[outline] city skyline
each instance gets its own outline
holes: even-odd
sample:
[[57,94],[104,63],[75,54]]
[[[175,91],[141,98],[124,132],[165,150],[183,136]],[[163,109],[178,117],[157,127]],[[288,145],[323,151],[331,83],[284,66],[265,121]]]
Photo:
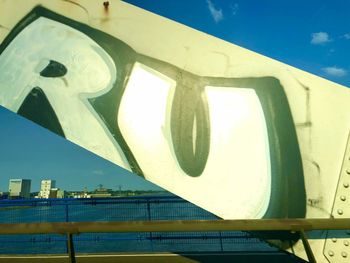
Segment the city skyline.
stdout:
[[11,182],[16,181],[29,181],[30,183],[29,193],[40,193],[42,190],[42,186],[44,181],[54,181],[54,187],[50,187],[49,189],[56,189],[64,191],[73,192],[89,192],[105,190],[112,191],[152,191],[150,192],[154,191],[156,192],[161,191],[165,191],[165,190],[161,188],[156,188],[158,187],[147,189],[148,188],[143,189],[137,188],[138,189],[132,187],[124,188],[124,185],[116,185],[112,187],[106,186],[102,184],[99,184],[94,187],[89,189],[88,187],[83,187],[83,189],[63,189],[57,186],[56,185],[56,179],[47,178],[43,179],[39,182],[39,188],[38,190],[36,186],[34,191],[33,189],[32,191],[32,187],[31,183],[32,179],[24,178],[10,178],[8,184],[9,185],[7,189],[7,190],[0,189],[0,193],[10,193],[11,191]]
[[107,188],[116,189],[121,185],[123,189],[138,190],[159,190],[160,188],[138,176],[105,160],[70,142],[26,119],[0,106],[0,136],[1,140],[0,155],[0,191],[4,192],[8,191],[10,179],[32,179],[32,185],[31,192],[39,191],[41,180],[48,179],[56,180],[58,188],[66,190],[82,190],[86,187],[90,190],[96,189],[101,184]]

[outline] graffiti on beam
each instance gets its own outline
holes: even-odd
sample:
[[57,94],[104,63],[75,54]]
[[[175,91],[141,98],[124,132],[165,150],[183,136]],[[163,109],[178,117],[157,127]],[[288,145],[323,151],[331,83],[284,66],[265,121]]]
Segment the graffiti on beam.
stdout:
[[302,165],[294,125],[284,90],[279,80],[273,77],[224,78],[198,75],[165,62],[139,53],[127,44],[112,36],[38,6],[15,27],[0,46],[0,104],[79,145],[172,191],[177,195],[177,189],[183,188],[196,194],[215,196],[221,202],[228,198],[235,218],[253,218],[304,217],[306,200]]

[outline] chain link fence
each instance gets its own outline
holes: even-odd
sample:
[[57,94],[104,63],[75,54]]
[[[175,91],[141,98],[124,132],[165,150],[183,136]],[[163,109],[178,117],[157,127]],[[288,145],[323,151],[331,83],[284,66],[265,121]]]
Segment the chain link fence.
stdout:
[[[166,220],[203,220],[218,219],[216,216],[176,196],[141,196],[136,197],[73,199],[44,199],[0,200],[0,223],[26,223],[49,222],[76,222],[109,221]],[[250,233],[237,231],[219,231],[214,232],[163,232],[141,233],[87,233],[74,235],[74,245],[77,253],[102,253],[125,252],[193,252],[203,251],[214,252],[252,252],[283,253],[276,248],[261,240]],[[0,254],[61,254],[67,252],[67,236],[57,235],[0,235]]]

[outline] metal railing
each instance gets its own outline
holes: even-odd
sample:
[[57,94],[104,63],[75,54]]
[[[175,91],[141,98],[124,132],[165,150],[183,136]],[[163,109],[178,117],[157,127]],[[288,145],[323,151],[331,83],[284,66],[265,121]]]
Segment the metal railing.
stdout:
[[[0,200],[0,223],[46,222],[95,221],[117,221],[140,220],[172,220],[195,219],[217,219],[218,217],[200,208],[185,200],[175,196],[140,196],[136,197],[100,198],[72,199],[74,198],[59,199],[32,199],[10,200]],[[97,212],[103,211],[103,214]]]
[[[6,200],[0,201],[0,223],[7,224],[26,224],[25,228],[30,229],[28,224],[74,222],[123,222],[165,220],[217,220],[216,216],[176,196],[137,196],[139,197],[82,199],[42,199],[20,200]],[[189,252],[204,251],[218,251],[222,252],[243,251],[251,252],[256,251],[263,251],[277,253],[278,249],[262,241],[246,232],[234,231],[222,233],[218,231],[210,232],[141,232],[117,233],[112,231],[101,233],[84,233],[74,236],[73,241],[78,253],[107,253],[130,252],[163,252],[167,251],[176,252],[185,251]],[[0,235],[0,243],[8,245],[0,247],[0,254],[34,254],[38,253],[42,254],[49,253],[61,254],[67,252],[67,240],[65,236],[58,234],[30,234]]]
[[300,238],[302,239],[306,253],[310,262],[316,262],[316,261],[306,237],[305,231],[310,230],[327,230],[331,229],[335,230],[344,229],[348,229],[350,225],[350,219],[285,219],[281,220],[266,219],[262,220],[190,220],[186,221],[182,220],[172,221],[144,221],[122,222],[74,222],[52,223],[33,223],[11,224],[0,224],[0,234],[66,234],[68,243],[68,252],[71,262],[75,262],[75,256],[73,240],[73,235],[83,233],[109,233],[156,232],[165,232],[210,231],[232,231],[236,230],[253,231],[273,231],[282,230],[300,233]]
[[[147,233],[147,239],[152,240],[186,238],[180,234],[187,233],[210,233],[214,231],[215,235],[204,234],[199,238],[208,237],[216,240],[222,244],[226,231],[261,231],[265,233],[269,231],[283,231],[292,235],[297,234],[302,240],[310,262],[316,262],[308,243],[305,231],[318,230],[337,230],[350,229],[350,219],[273,219],[251,220],[220,220],[211,214],[182,199],[174,197],[143,197],[141,198],[95,199],[77,200],[28,200],[0,201],[0,213],[1,217],[0,230],[0,235],[51,234],[66,235],[67,249],[71,262],[75,262],[74,236],[84,233]],[[170,232],[179,234],[174,237],[163,235]],[[102,211],[96,219],[96,208]],[[255,234],[251,236],[245,235],[247,239],[254,238]],[[196,238],[195,235],[188,235],[187,238]],[[22,214],[31,216],[18,217]],[[188,220],[177,220],[183,217]],[[89,220],[91,216],[94,220]],[[188,209],[187,213],[183,212]]]

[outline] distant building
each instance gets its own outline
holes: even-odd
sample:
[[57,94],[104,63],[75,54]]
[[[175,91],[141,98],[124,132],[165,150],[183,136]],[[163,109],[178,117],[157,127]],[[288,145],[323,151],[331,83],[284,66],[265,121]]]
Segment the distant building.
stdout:
[[54,180],[42,180],[41,183],[40,191],[38,195],[38,198],[50,198],[50,194],[51,190],[56,188],[56,181]]
[[0,192],[0,200],[7,199],[8,199],[8,194],[3,192]]
[[74,192],[70,194],[70,197],[75,198],[91,198],[91,195],[86,192]]
[[90,193],[90,198],[101,198],[112,197],[112,194],[110,193],[92,193],[91,195]]
[[65,191],[63,190],[58,189],[60,188],[52,188],[50,191],[49,198],[64,198],[65,196]]
[[9,195],[10,199],[25,198],[30,198],[31,179],[10,179],[9,184]]
[[8,193],[0,192],[0,200],[8,199]]
[[100,198],[111,197],[112,195],[112,189],[103,188],[103,186],[101,185],[99,185],[99,188],[94,190],[94,192],[90,194],[91,198]]

